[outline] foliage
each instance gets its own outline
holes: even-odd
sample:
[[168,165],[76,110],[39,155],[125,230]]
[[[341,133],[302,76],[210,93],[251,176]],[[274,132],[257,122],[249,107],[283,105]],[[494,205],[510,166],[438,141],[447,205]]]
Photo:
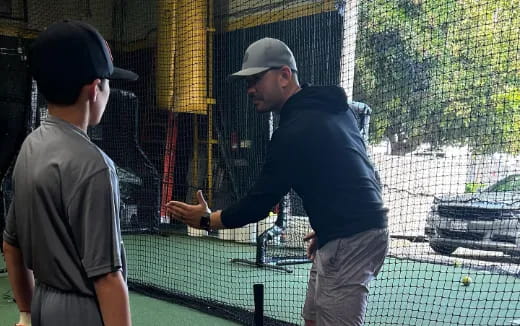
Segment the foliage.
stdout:
[[487,185],[483,183],[477,183],[473,182],[471,183],[466,183],[465,186],[465,193],[475,193],[482,189]]
[[489,153],[499,151],[516,154],[520,153],[520,12],[517,0],[482,1],[475,0],[367,0],[360,2],[354,98],[371,106],[373,110],[371,139],[374,143],[386,137],[391,142],[393,153],[400,154],[412,151],[421,143],[430,143],[434,147],[450,144],[468,144],[474,153]]

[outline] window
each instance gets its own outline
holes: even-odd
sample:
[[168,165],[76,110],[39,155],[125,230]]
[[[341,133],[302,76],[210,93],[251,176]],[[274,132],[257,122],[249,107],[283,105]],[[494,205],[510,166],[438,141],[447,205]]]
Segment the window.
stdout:
[[499,181],[487,189],[488,192],[509,192],[513,191],[516,192],[520,192],[520,175],[513,175],[505,178]]

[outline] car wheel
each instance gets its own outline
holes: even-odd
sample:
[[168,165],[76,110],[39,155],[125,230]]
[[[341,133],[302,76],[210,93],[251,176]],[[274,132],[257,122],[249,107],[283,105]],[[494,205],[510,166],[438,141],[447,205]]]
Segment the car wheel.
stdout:
[[453,253],[453,252],[459,247],[442,244],[430,243],[430,247],[437,253],[445,255],[449,255]]

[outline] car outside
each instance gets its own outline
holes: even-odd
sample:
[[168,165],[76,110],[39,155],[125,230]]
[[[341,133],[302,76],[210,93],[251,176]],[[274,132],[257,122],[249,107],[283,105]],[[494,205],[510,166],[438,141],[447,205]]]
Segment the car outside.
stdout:
[[427,219],[425,230],[425,234],[429,242],[430,247],[437,253],[448,255],[452,253],[459,247],[491,251],[500,251],[506,254],[515,255],[520,255],[520,174],[516,174],[505,177],[494,184],[477,193],[468,193],[449,196],[443,196],[435,198],[431,211]]

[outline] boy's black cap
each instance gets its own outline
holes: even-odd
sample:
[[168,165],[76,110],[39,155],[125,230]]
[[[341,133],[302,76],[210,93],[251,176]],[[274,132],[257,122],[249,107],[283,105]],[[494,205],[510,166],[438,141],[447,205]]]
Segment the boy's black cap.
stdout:
[[133,72],[119,68],[113,66],[113,59],[107,43],[96,29],[87,23],[77,21],[68,20],[49,25],[46,30],[42,32],[30,46],[28,58],[29,70],[39,85],[44,85],[51,88],[59,88],[62,84],[81,86],[89,83],[96,79],[136,80],[139,76]]

